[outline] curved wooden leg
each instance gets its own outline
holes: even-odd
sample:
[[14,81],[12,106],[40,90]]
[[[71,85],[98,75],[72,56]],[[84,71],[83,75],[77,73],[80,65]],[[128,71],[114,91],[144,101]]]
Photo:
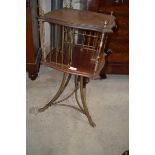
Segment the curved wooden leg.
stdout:
[[96,125],[93,121],[89,113],[88,108],[86,102],[86,85],[84,84],[84,80],[82,76],[80,76],[80,89],[81,99],[83,106],[86,117],[87,116],[89,123],[92,127],[95,127]]
[[[43,112],[44,111],[53,104],[54,104],[54,100],[55,102],[63,92],[66,87],[68,84],[70,80],[71,76],[71,74],[69,74],[68,78],[67,77],[68,74],[66,73],[64,73],[62,81],[60,86],[57,92],[50,102],[43,107],[37,110],[40,112]],[[67,80],[65,79],[67,78]]]

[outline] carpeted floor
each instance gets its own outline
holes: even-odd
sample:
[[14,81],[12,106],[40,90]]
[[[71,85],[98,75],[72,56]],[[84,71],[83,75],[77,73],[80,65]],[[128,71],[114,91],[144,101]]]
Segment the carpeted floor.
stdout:
[[[38,77],[34,82],[27,78],[27,155],[121,155],[124,151],[129,149],[129,124],[129,91],[128,93],[129,81],[128,76],[124,75],[108,75],[108,78],[104,80],[91,80],[87,87],[87,101],[90,113],[91,113],[92,117],[96,124],[96,128],[93,128],[88,124],[87,119],[84,115],[78,112],[73,109],[67,107],[55,106],[51,107],[43,113],[38,113],[37,108],[42,106],[46,104],[52,97],[56,91],[58,87],[63,73],[50,69],[41,66],[41,70]],[[67,89],[62,96],[64,96],[74,89],[73,78]],[[73,95],[69,100],[65,101],[67,104],[76,105],[76,102]]]

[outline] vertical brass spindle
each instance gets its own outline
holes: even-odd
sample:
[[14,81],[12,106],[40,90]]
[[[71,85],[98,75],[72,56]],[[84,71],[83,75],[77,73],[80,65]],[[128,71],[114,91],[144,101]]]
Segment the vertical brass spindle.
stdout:
[[68,51],[68,66],[70,66],[70,28],[67,27],[67,37],[68,47],[67,45]]
[[75,32],[74,28],[71,28],[71,35],[70,33],[71,37],[70,40],[71,38],[71,46],[70,53],[71,53],[70,56],[71,54],[70,59],[70,65],[72,65],[73,54],[74,40],[74,30]]
[[45,34],[44,25],[44,21],[40,20],[39,22],[40,26],[40,35],[41,41],[41,45],[43,56],[43,61],[46,62],[46,57],[45,44]]
[[75,37],[76,33],[74,27],[73,30],[73,47],[75,43]]
[[68,36],[68,40],[69,44],[67,45],[69,45],[69,49],[67,50],[69,50],[68,59],[68,66],[70,67],[72,63],[72,28],[69,28]]
[[58,52],[57,54],[58,50],[58,25],[56,23],[55,27],[56,35],[56,61],[55,59],[56,63],[57,65],[57,60]]
[[50,24],[50,53],[52,51],[53,47],[53,24]]
[[84,112],[87,117],[89,122],[92,127],[95,127],[96,125],[93,121],[89,112],[86,101],[86,89],[84,85],[85,85],[84,82],[84,77],[80,76],[80,91],[81,99],[83,107]]
[[65,32],[64,36],[65,34],[64,39],[64,45],[65,49],[67,49],[65,54],[64,55],[65,57],[63,58],[65,58],[64,62],[65,62],[67,66],[68,64],[68,42],[67,44],[68,40],[68,27],[65,27]]
[[103,51],[105,48],[108,37],[107,33],[106,35],[105,33],[105,42],[104,40]]
[[93,43],[93,47],[96,48],[95,46],[97,37],[96,38],[97,34],[95,31],[94,36]]
[[62,26],[62,48],[61,46],[62,50],[62,64],[63,66],[63,61],[64,57],[63,59],[64,55],[64,32],[65,34],[64,30],[64,26]]
[[66,41],[66,29],[64,25],[64,44]]
[[97,36],[96,43],[96,47],[99,48],[99,32],[97,32]]
[[61,39],[60,34],[61,30],[60,32],[60,26],[59,24],[57,29],[58,33],[58,55],[60,51],[60,45],[61,47],[60,43]]
[[55,25],[51,24],[51,28],[50,37],[50,62],[52,62],[53,48],[53,26]]
[[72,28],[70,28],[70,67],[72,64]]
[[[91,36],[89,36],[88,39],[88,46],[90,45],[91,37]],[[91,35],[91,31],[90,30],[89,35],[90,35]],[[89,48],[90,47],[88,47],[88,48]]]
[[[94,37],[92,45],[94,49],[94,51],[95,49],[96,51],[96,46],[97,34],[98,33],[94,32]],[[92,54],[92,58],[94,58],[95,52],[95,51],[94,52]]]
[[96,34],[96,40],[95,45],[96,49],[94,54],[97,55],[99,48],[99,44],[100,38],[99,40],[100,35],[99,37],[100,33],[98,31]]
[[96,63],[95,62],[94,75],[97,70],[100,56],[100,52],[103,44],[104,34],[103,32],[102,34],[99,46],[99,48],[97,52]]
[[84,31],[82,34],[82,51],[84,48],[85,40],[85,36],[86,32]]

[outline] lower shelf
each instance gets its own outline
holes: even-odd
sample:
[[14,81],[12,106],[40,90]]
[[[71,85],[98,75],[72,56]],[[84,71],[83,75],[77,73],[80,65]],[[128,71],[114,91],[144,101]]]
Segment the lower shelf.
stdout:
[[[73,47],[71,60],[71,64],[69,66],[68,62],[70,61],[69,58],[70,58],[68,50],[64,50],[62,53],[61,49],[59,52],[56,52],[56,49],[54,49],[47,55],[46,60],[47,61],[42,62],[43,64],[47,66],[63,72],[66,72],[72,74],[79,75],[91,78],[93,79],[95,77],[99,75],[99,73],[103,67],[105,62],[104,55],[100,55],[100,58],[97,67],[96,72],[94,72],[94,71],[96,64],[96,56],[92,51],[92,50],[85,49],[81,49],[81,48],[82,47],[77,45]],[[66,49],[68,49],[67,47]]]

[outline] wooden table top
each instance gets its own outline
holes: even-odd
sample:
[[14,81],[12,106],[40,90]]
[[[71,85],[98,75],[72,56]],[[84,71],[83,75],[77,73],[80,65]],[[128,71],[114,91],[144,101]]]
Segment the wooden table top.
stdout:
[[78,28],[83,29],[96,31],[103,32],[112,32],[112,29],[115,25],[115,17],[110,15],[99,13],[94,12],[90,11],[82,10],[77,10],[73,9],[63,8],[64,9],[60,9],[54,10],[45,14],[45,15],[40,17],[40,19],[41,19],[48,22],[58,24],[75,28]]

